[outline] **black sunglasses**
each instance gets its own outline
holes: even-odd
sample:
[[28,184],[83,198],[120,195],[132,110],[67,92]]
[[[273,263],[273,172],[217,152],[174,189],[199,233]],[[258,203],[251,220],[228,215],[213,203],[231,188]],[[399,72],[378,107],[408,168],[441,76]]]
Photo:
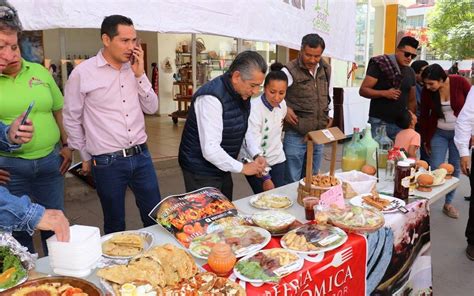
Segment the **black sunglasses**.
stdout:
[[3,20],[9,21],[13,21],[15,17],[16,16],[15,11],[8,7],[4,6],[0,6],[0,19]]
[[412,60],[416,58],[417,56],[417,54],[413,54],[411,53],[400,49],[404,54],[404,55],[406,58],[411,57]]

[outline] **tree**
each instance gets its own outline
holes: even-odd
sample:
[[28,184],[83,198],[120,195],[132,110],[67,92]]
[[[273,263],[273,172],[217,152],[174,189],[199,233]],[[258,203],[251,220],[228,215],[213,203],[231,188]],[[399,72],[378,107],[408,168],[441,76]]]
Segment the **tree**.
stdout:
[[434,9],[428,14],[428,23],[430,42],[430,46],[441,58],[453,60],[460,60],[474,58],[474,48],[473,44],[474,30],[474,0],[438,0],[435,4]]

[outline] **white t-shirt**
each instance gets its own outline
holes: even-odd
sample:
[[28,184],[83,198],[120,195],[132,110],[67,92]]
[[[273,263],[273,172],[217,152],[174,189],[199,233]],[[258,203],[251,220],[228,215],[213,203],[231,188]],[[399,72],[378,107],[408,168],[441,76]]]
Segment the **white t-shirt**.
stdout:
[[438,123],[437,126],[439,129],[446,130],[450,131],[455,129],[456,117],[452,108],[451,109],[450,101],[446,101],[448,102],[441,102],[441,107],[442,111],[444,114],[444,119],[442,118],[438,119]]
[[280,103],[280,107],[274,107],[271,111],[263,102],[261,96],[251,100],[251,112],[249,118],[249,124],[245,139],[244,144],[241,150],[241,157],[247,157],[251,158],[252,156],[248,150],[248,141],[254,141],[260,144],[260,151],[266,159],[269,166],[271,166],[286,161],[282,143],[282,137],[283,121],[287,112],[287,108],[285,100]]

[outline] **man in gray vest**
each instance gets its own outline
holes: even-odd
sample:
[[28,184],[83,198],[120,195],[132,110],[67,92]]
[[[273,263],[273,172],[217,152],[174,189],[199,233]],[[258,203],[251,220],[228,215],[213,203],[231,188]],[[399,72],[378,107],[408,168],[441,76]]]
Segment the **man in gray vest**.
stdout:
[[254,162],[243,164],[237,160],[247,129],[250,110],[250,103],[249,98],[259,92],[267,70],[267,65],[265,61],[257,52],[246,51],[238,54],[226,73],[205,84],[194,94],[182,136],[179,151],[179,163],[182,169],[186,190],[190,191],[209,186],[217,188],[227,197],[232,200],[233,185],[231,173],[241,173],[247,175],[261,174],[266,166],[266,161],[260,154],[259,142],[247,139],[247,145],[251,151]]
[[[288,87],[286,98],[285,98],[288,108],[287,114],[285,118],[285,134],[283,144],[286,157],[286,181],[289,183],[297,181],[305,176],[305,167],[306,145],[304,138],[308,132],[321,129],[328,127],[332,124],[332,111],[329,107],[330,100],[329,93],[329,86],[331,69],[329,65],[322,59],[322,55],[325,48],[325,41],[317,34],[309,34],[303,37],[300,52],[297,59],[290,61],[283,70],[288,76]],[[323,145],[315,145],[313,155],[313,174],[318,172],[321,162],[323,150]]]

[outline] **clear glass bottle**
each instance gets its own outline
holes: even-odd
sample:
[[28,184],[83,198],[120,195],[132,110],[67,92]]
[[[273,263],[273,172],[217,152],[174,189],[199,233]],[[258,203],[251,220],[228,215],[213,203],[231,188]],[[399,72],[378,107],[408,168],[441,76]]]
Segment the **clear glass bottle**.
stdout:
[[364,135],[360,142],[366,149],[366,164],[370,165],[376,168],[377,168],[376,161],[377,153],[377,149],[379,146],[378,142],[377,142],[372,138],[371,125],[370,123],[367,123],[366,127],[364,131]]
[[378,167],[381,168],[386,168],[387,166],[388,152],[392,149],[393,145],[393,141],[387,136],[386,131],[386,126],[384,123],[380,128],[380,136],[378,139],[378,145],[379,143],[378,152]]
[[359,128],[354,128],[354,132],[351,141],[345,144],[343,149],[342,168],[343,171],[360,170],[365,163],[366,153],[366,148],[360,143],[360,139]]

